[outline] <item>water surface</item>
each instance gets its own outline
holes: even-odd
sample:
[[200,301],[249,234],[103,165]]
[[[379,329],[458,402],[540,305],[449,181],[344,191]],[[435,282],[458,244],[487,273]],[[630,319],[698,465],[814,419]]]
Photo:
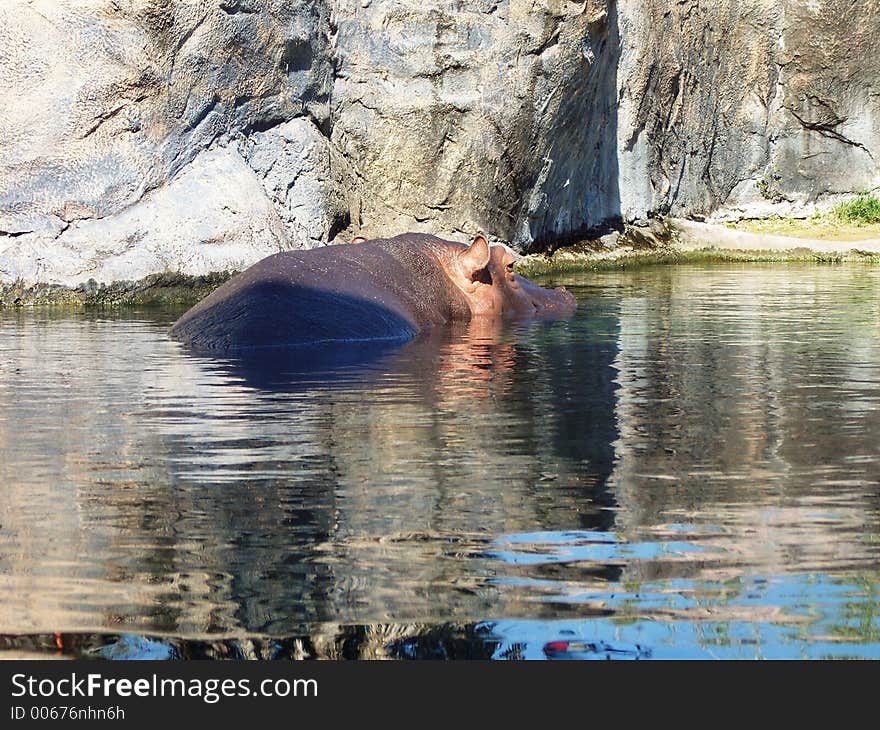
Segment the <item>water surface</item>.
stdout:
[[358,352],[332,368],[290,356],[247,360],[193,357],[166,336],[179,311],[131,310],[72,313],[45,309],[0,311],[0,651],[108,657],[703,658],[880,657],[877,574],[880,567],[880,269],[864,266],[748,266],[679,266],[566,276],[581,305],[573,320],[455,327],[397,348]]

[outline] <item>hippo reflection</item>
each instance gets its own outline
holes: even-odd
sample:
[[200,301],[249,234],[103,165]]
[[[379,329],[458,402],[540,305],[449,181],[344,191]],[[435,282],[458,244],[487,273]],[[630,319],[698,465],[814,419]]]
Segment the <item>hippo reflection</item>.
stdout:
[[490,246],[484,237],[478,235],[470,246],[423,234],[410,233],[388,238],[302,251],[284,252],[265,258],[225,284],[185,313],[172,327],[171,336],[197,350],[224,351],[307,344],[408,340],[424,329],[451,322],[504,316],[523,317],[571,314],[577,306],[574,297],[564,289],[547,290],[514,273],[515,256],[505,246]]

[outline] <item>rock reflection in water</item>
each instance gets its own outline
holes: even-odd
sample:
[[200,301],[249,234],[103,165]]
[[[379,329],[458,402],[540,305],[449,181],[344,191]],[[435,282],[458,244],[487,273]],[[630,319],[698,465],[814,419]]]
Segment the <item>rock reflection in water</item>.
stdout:
[[[562,321],[448,329],[357,364],[341,363],[317,371],[292,358],[193,358],[165,339],[163,323],[95,319],[38,321],[39,314],[12,330],[12,351],[30,370],[24,389],[7,387],[0,438],[13,459],[1,467],[9,485],[4,530],[6,544],[29,545],[15,562],[5,557],[0,581],[13,599],[2,602],[2,626],[20,631],[73,630],[114,625],[187,635],[233,632],[289,634],[297,627],[318,622],[444,621],[492,610],[524,612],[515,594],[497,587],[481,553],[496,533],[560,526],[607,529],[612,520],[604,485],[612,466],[614,337],[583,347]],[[582,389],[569,379],[576,368],[603,387]],[[43,341],[35,349],[31,329],[40,330]]]
[[[611,470],[613,432],[592,440],[588,434],[595,421],[613,429],[610,400],[598,404],[593,390],[575,400],[558,390],[564,380],[553,372],[560,355],[553,348],[577,349],[557,323],[528,323],[513,331],[499,323],[480,323],[438,331],[361,368],[325,373],[303,372],[296,360],[270,364],[249,358],[224,361],[219,367],[227,377],[250,386],[260,382],[262,397],[286,401],[293,392],[306,395],[296,406],[297,420],[318,424],[314,438],[327,456],[323,476],[333,513],[323,515],[327,529],[305,535],[301,550],[309,569],[329,569],[333,576],[329,594],[310,597],[316,621],[342,616],[350,620],[423,619],[427,617],[469,616],[508,599],[477,565],[471,571],[464,560],[482,555],[486,542],[498,533],[559,524],[605,529],[611,524],[610,498],[602,488]],[[281,631],[291,616],[253,601],[245,625],[263,630]],[[608,384],[600,394],[610,393],[612,347],[594,349],[605,361],[585,363],[589,370],[603,370]],[[571,448],[571,428],[577,428],[595,448]],[[291,563],[300,557],[286,553],[277,557]],[[272,561],[272,580],[277,579],[278,561]],[[261,533],[262,551],[268,536]]]

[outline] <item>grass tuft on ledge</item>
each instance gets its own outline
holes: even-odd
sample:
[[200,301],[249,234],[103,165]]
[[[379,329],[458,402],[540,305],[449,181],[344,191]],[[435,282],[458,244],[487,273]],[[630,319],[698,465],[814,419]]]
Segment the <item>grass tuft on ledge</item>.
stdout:
[[858,194],[855,198],[838,204],[832,211],[832,215],[843,222],[859,225],[869,225],[880,224],[880,199],[870,193],[865,192]]

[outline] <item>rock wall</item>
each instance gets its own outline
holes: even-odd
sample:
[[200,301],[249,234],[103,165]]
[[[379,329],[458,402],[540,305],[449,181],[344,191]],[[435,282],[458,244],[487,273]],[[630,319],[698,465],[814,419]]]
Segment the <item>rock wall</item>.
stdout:
[[[328,6],[303,0],[10,0],[0,6],[0,232],[0,279],[70,283],[134,279],[153,272],[177,270],[189,273],[239,268],[280,249],[327,241],[337,218],[334,196],[312,193],[327,173],[327,141],[320,129],[328,123],[333,74]],[[290,175],[279,198],[273,167],[263,160],[268,149],[276,149]],[[291,223],[289,206],[298,198],[310,198],[308,210]],[[295,145],[286,150],[291,120],[300,126]]]
[[191,273],[240,268],[274,251],[346,240],[353,234],[388,235],[415,229],[463,239],[479,230],[522,249],[535,249],[658,214],[700,217],[812,212],[846,193],[880,186],[875,154],[880,154],[880,68],[871,62],[880,48],[880,3],[839,0],[683,0],[675,4],[636,0],[6,0],[0,14],[0,281],[64,283],[133,279],[164,270]]
[[608,129],[615,98],[614,73],[618,43],[605,2],[428,2],[405,0],[398,2],[338,2],[337,75],[332,104],[333,143],[355,167],[362,207],[357,218],[366,233],[411,229],[469,234],[479,229],[517,245],[615,216],[616,165],[614,128]]
[[834,203],[840,195],[880,187],[880,173],[875,156],[880,154],[880,67],[870,61],[880,52],[880,3],[845,0],[765,0],[664,3],[624,0],[620,4],[622,50],[620,71],[619,156],[621,171],[621,212],[629,220],[653,211],[681,216],[758,217],[774,214],[805,215]]

